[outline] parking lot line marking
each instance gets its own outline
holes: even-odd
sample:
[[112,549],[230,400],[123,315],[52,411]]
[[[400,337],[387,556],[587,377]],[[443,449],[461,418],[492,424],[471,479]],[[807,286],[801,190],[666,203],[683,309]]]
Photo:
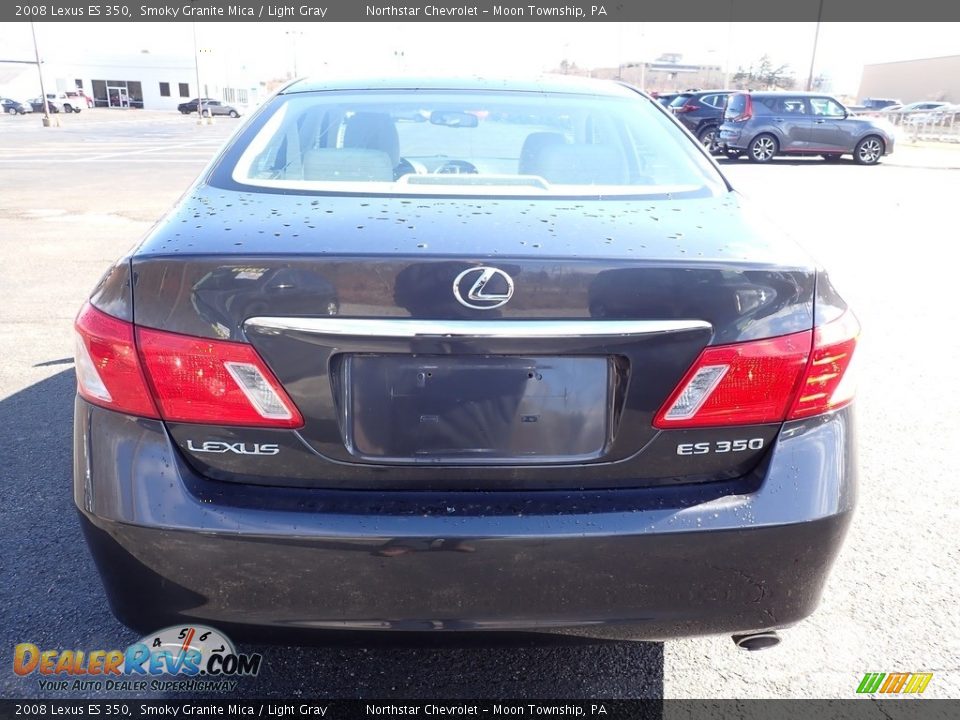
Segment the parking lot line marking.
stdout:
[[98,161],[111,158],[133,155],[141,155],[158,152],[173,150],[179,148],[200,147],[209,141],[199,141],[197,142],[160,146],[137,151],[108,153],[87,158],[88,161]]

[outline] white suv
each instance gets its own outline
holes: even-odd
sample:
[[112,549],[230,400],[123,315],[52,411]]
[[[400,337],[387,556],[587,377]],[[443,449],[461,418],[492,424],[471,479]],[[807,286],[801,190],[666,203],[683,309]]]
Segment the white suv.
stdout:
[[51,106],[51,110],[56,106],[56,111],[68,113],[74,112],[78,113],[82,111],[83,99],[78,97],[70,97],[67,93],[60,92],[58,93],[47,93],[46,96],[48,105]]

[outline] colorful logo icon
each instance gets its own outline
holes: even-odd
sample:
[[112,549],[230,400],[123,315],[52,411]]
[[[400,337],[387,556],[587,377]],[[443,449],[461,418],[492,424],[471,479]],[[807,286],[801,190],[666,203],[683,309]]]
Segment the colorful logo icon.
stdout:
[[875,693],[890,694],[922,694],[933,677],[933,673],[866,673],[856,691],[859,694],[871,694]]

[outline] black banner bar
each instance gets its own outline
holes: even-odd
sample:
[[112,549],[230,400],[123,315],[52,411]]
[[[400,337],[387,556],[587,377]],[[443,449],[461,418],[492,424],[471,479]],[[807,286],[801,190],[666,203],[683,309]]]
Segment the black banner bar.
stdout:
[[0,8],[0,21],[71,22],[268,22],[272,21],[339,22],[371,21],[376,22],[577,22],[672,21],[728,22],[777,21],[871,22],[960,21],[960,3],[955,0],[750,0],[568,0],[432,0],[398,0],[394,2],[379,0],[291,0],[284,2],[261,2],[246,0],[195,0],[130,2],[123,0],[63,0],[26,2],[3,2]]
[[874,697],[841,700],[552,700],[548,699],[472,700],[325,700],[285,699],[257,700],[129,700],[0,700],[0,720],[28,720],[75,717],[120,720],[124,718],[219,718],[223,720],[243,720],[251,718],[279,719],[289,717],[340,720],[388,718],[417,718],[424,720],[475,718],[588,718],[608,720],[657,720],[679,716],[687,720],[733,720],[783,718],[794,720],[874,720],[885,717],[900,720],[930,720],[960,717],[960,700],[910,699],[878,699]]

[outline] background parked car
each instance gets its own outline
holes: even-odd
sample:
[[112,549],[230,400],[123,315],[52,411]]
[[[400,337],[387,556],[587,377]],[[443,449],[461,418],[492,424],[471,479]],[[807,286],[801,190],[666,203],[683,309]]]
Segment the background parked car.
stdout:
[[669,105],[670,109],[681,123],[690,130],[711,153],[717,152],[717,133],[719,126],[722,122],[724,106],[727,98],[731,95],[733,91],[719,90],[681,93],[674,98]]
[[929,111],[938,109],[948,104],[948,103],[940,101],[918,101],[900,107],[899,112],[907,113],[910,112]]
[[[221,115],[236,118],[241,114],[232,106],[224,104],[217,100],[206,98],[202,100],[203,115],[208,117]],[[185,103],[178,105],[178,111],[184,114],[189,114],[194,112],[198,112],[198,105],[201,101],[198,99],[193,99]]]
[[80,113],[86,101],[76,93],[69,94],[62,92],[57,93],[47,93],[48,104],[56,105],[58,110],[67,113]]
[[893,106],[901,106],[901,102],[898,100],[886,98],[865,98],[862,102],[863,108],[867,110],[881,110]]
[[661,105],[669,106],[673,99],[674,99],[681,93],[658,93],[653,95]]
[[0,98],[0,102],[3,112],[13,115],[19,114],[23,114],[34,111],[31,104],[15,100],[8,98]]
[[[33,98],[27,101],[35,112],[44,112],[44,99],[37,97],[39,98]],[[53,101],[49,101],[48,103],[49,113],[54,114],[60,112],[60,108]]]
[[903,123],[911,126],[927,124],[937,122],[941,119],[943,111],[951,106],[944,102],[918,102],[901,108]]
[[[70,113],[74,112],[79,113],[85,103],[82,97],[71,97],[64,93],[47,93],[46,96],[50,113],[57,113],[61,112]],[[42,98],[34,98],[28,101],[35,112],[42,112],[44,111]]]
[[934,119],[938,121],[950,120],[951,118],[955,121],[960,119],[960,103],[943,106],[937,110],[933,111]]
[[65,94],[70,101],[71,107],[81,108],[83,107],[90,108],[94,107],[94,103],[92,99],[86,96],[82,91],[78,90],[76,91],[67,91]]
[[856,163],[872,165],[893,151],[894,141],[892,129],[886,122],[851,115],[843,105],[830,96],[814,93],[772,92],[748,92],[734,94],[728,99],[718,142],[734,157],[746,152],[753,162],[768,162],[779,154],[818,155],[834,161],[844,154],[852,154]]

